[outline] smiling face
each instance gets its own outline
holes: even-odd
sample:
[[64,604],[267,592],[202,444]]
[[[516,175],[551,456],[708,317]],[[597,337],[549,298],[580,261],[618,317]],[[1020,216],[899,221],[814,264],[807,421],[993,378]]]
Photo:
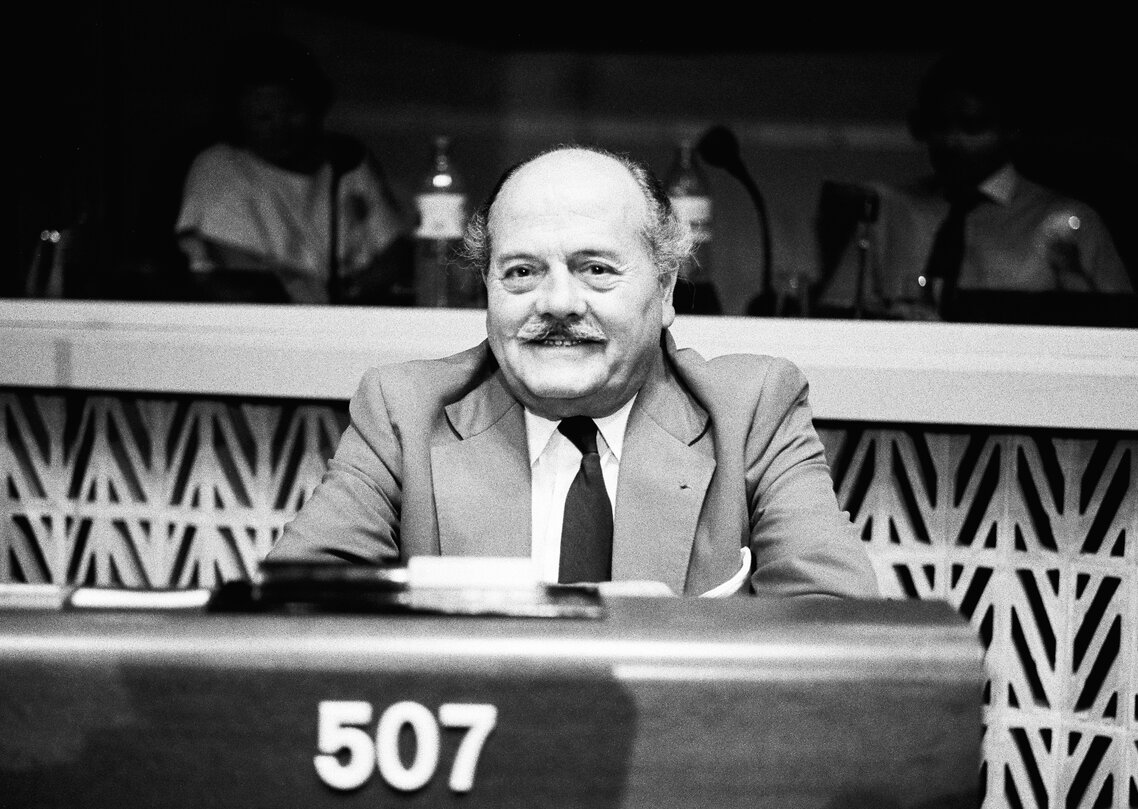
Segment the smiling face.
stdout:
[[503,185],[489,213],[491,253],[486,282],[488,291],[487,324],[489,343],[512,393],[530,410],[549,419],[581,414],[598,418],[616,411],[640,389],[660,349],[661,329],[673,323],[672,288],[675,277],[659,275],[644,237],[649,208],[642,190],[625,167],[612,158],[584,150],[568,149],[544,155],[519,168]]

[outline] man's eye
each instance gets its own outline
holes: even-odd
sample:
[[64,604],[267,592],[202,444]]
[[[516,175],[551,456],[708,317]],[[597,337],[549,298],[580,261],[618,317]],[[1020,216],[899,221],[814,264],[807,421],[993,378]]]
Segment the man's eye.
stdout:
[[534,289],[540,281],[541,276],[535,267],[527,265],[517,265],[504,268],[500,274],[500,282],[505,290],[517,292],[523,292]]
[[599,290],[606,290],[615,286],[619,281],[622,274],[620,268],[604,262],[590,262],[582,266],[579,270],[579,278],[591,288]]

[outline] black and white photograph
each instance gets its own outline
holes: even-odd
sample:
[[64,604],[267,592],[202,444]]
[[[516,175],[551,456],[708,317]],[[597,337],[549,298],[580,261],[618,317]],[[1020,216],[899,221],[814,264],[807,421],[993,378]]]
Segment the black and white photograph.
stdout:
[[1125,809],[1138,807],[1138,143],[1134,133],[1133,22],[1088,6],[1000,12],[992,7],[412,7],[343,0],[205,0],[68,2],[22,8],[11,28],[16,255],[0,276],[0,809],[313,809],[323,807],[634,809]]

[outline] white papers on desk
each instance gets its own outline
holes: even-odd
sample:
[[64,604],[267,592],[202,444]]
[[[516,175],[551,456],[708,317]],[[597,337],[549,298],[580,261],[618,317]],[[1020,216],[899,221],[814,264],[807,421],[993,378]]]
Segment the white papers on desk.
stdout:
[[70,607],[88,609],[137,609],[141,610],[164,609],[202,609],[208,604],[212,591],[206,588],[178,589],[146,589],[80,586],[73,590],[67,602]]
[[[674,592],[665,583],[651,580],[635,580],[631,581],[621,581],[601,582],[597,586],[601,596],[641,596],[646,597],[675,596]],[[751,572],[752,556],[749,547],[742,547],[740,551],[740,567],[728,580],[702,594],[701,597],[712,598],[722,598],[736,594],[745,586]]]

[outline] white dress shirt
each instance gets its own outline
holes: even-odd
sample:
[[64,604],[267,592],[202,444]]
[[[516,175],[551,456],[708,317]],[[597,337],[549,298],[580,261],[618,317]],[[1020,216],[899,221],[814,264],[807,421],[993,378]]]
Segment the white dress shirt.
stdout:
[[[525,420],[531,469],[532,522],[531,555],[538,580],[552,583],[558,580],[561,535],[564,506],[568,490],[579,469],[582,454],[557,428],[561,421],[546,419],[525,410]],[[620,460],[624,434],[634,397],[619,410],[606,417],[594,419],[599,431],[598,450],[606,488],[614,513]]]

